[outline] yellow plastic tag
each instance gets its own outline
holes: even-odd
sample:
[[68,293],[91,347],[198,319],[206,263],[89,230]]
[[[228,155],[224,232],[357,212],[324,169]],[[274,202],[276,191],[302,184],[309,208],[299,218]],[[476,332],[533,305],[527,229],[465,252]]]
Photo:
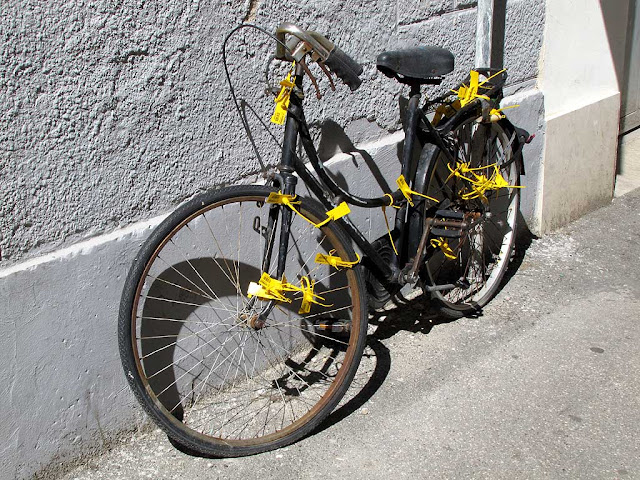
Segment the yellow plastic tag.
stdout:
[[249,298],[255,296],[264,300],[272,300],[289,303],[292,303],[292,299],[285,297],[284,292],[298,292],[302,293],[302,303],[298,313],[301,314],[306,314],[310,312],[312,303],[327,307],[333,306],[321,303],[315,299],[324,300],[324,298],[314,293],[314,282],[310,280],[307,276],[301,278],[299,287],[288,282],[284,274],[281,281],[271,277],[268,273],[264,272],[261,277],[259,283],[250,282],[247,293]]
[[327,212],[327,218],[321,222],[316,224],[308,218],[306,217],[298,210],[293,206],[300,204],[300,200],[296,200],[297,196],[295,195],[287,195],[280,192],[271,192],[267,198],[266,202],[274,204],[283,204],[287,206],[303,219],[317,228],[319,228],[332,220],[335,220],[344,216],[350,213],[350,209],[346,202],[342,202],[336,207]]
[[279,192],[271,192],[267,198],[266,203],[275,204],[283,204],[289,206],[292,204],[300,204],[301,202],[295,199],[298,197],[295,195],[286,195]]
[[350,208],[346,202],[342,202],[337,206],[327,212],[327,219],[319,223],[313,225],[318,228],[328,223],[329,221],[338,219],[345,216],[350,213]]
[[461,108],[476,98],[482,98],[486,100],[490,100],[488,96],[478,94],[478,89],[484,85],[489,79],[502,72],[499,72],[491,76],[481,83],[479,83],[479,72],[471,69],[470,74],[469,86],[463,85],[457,90],[451,90],[457,94],[460,102]]
[[446,258],[453,260],[457,258],[456,254],[453,251],[448,244],[448,242],[442,237],[439,239],[431,239],[430,243],[432,247],[436,248],[440,248]]
[[261,277],[258,284],[254,282],[250,282],[247,293],[249,298],[253,296],[266,300],[274,300],[290,303],[293,301],[285,297],[283,292],[288,291],[299,291],[299,288],[293,285],[288,283],[284,274],[282,281],[272,278],[268,273],[264,272]]
[[271,122],[279,125],[283,125],[285,121],[290,101],[290,97],[292,89],[295,85],[291,80],[291,72],[290,70],[286,78],[280,82],[281,89],[278,95],[274,100],[276,104],[275,110],[271,118]]
[[414,207],[414,203],[412,199],[412,195],[416,195],[430,200],[435,202],[439,202],[435,198],[425,195],[419,193],[411,190],[405,179],[403,175],[400,175],[396,181],[397,184],[400,190],[407,200],[410,205]]
[[346,261],[338,256],[334,256],[335,250],[330,250],[329,255],[325,255],[320,253],[316,254],[315,263],[320,264],[326,264],[332,266],[337,269],[344,268],[350,268],[357,264],[360,260],[360,256],[356,253],[357,260],[353,261]]
[[317,301],[316,298],[324,301],[324,298],[314,293],[314,282],[309,280],[308,277],[305,276],[300,279],[301,286],[299,290],[303,293],[303,297],[301,306],[298,312],[300,314],[308,314],[310,311],[312,303],[322,306],[326,307],[330,307],[333,305],[324,304]]
[[[464,193],[460,192],[462,199],[467,200],[479,198],[485,203],[488,201],[485,195],[486,191],[496,191],[502,188],[524,188],[524,186],[510,185],[501,174],[496,163],[486,166],[474,168],[470,168],[468,163],[459,162],[455,170],[448,166],[451,173],[445,182],[446,183],[454,176],[467,181],[471,186],[471,191]],[[489,169],[493,168],[493,173],[490,178],[488,175],[475,173],[476,171]],[[464,173],[468,173],[472,176],[465,176]]]
[[[399,255],[394,242],[391,232],[387,216],[386,215],[386,206],[381,206],[387,230],[391,245],[397,257]],[[404,179],[402,176],[400,177]]]

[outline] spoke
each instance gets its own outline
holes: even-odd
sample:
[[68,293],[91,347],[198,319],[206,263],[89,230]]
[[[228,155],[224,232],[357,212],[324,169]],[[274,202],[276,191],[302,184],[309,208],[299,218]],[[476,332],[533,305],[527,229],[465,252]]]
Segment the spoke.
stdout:
[[[241,295],[239,284],[233,281],[233,280],[222,267],[218,261],[215,254],[210,250],[209,246],[205,244],[204,246],[210,257],[214,262],[230,283],[231,285],[235,287],[237,292]],[[192,228],[187,224],[186,227],[191,233],[198,243],[202,246],[202,241]],[[222,251],[218,247],[218,252],[222,257],[227,265],[228,266],[226,259]],[[205,215],[203,213],[201,216],[205,219],[205,223],[209,225]],[[219,297],[215,294],[212,290],[217,299]]]
[[[208,343],[206,343],[196,348],[187,354],[183,356],[177,360],[167,365],[160,370],[156,372],[152,375],[147,377],[147,379],[150,379],[154,377],[160,373],[166,370],[172,366],[177,366],[179,362],[190,356],[194,353],[202,348],[206,345],[208,345]],[[220,348],[229,340],[225,340],[219,349]],[[215,350],[214,350],[211,354],[215,353]],[[163,349],[169,347],[167,346],[168,347],[163,347]]]
[[145,300],[153,300],[190,306],[201,307],[203,306],[213,310],[218,310],[223,311],[231,315],[229,318],[231,318],[236,315],[235,312],[225,308],[216,308],[211,305],[207,304],[201,304],[176,300],[169,299],[160,297],[147,296]]
[[218,322],[214,323],[210,322],[206,322],[199,320],[198,321],[192,320],[183,320],[165,317],[136,316],[137,318],[142,320],[161,321],[175,322],[179,323],[188,324],[200,324],[214,326],[220,325],[227,326],[232,326],[235,324],[229,324]]
[[[238,294],[242,296],[241,287],[237,281],[234,282],[230,276],[232,274],[232,270],[221,248],[218,240],[214,233],[212,228],[206,216],[203,213],[203,217],[211,235],[224,262],[227,267],[227,271],[224,270],[221,265],[220,266],[214,257],[214,259],[223,273],[232,285],[234,285]],[[228,224],[229,223],[225,222],[225,227],[228,234]]]
[[[325,281],[337,274],[342,273],[340,270],[337,270],[330,273],[330,274],[318,280],[316,280],[316,284],[320,284]],[[344,287],[340,287],[343,288],[348,288],[348,286]],[[324,292],[332,291],[333,290],[328,290]],[[337,289],[332,289],[335,290],[339,290]]]
[[[269,340],[271,344],[279,348],[285,352],[289,357],[292,357],[292,353],[287,350],[282,346],[273,341],[269,336],[265,334],[265,337]],[[297,373],[289,367],[289,372],[296,376],[299,380],[305,384],[311,389],[312,385],[310,384]],[[317,373],[321,375],[331,383],[333,379],[321,371],[314,371],[311,373]],[[301,398],[302,394],[299,389],[295,387],[299,394],[299,398]],[[337,358],[329,356],[326,358],[331,358],[337,362]],[[319,349],[312,347],[312,349],[320,353]],[[306,364],[303,368],[307,371],[311,371],[306,368]],[[323,394],[318,394],[319,397],[322,398]]]
[[[197,335],[202,332],[206,330],[210,330],[210,326],[206,326],[203,329],[181,338],[178,340],[160,348],[148,354],[144,355],[140,358],[141,360],[149,357],[165,349],[178,344],[180,342]],[[175,335],[178,336],[180,335]]]
[[[177,269],[176,270],[175,266],[170,264],[166,261],[159,255],[156,257],[171,269],[177,273],[199,290],[206,296],[207,294],[204,290],[181,272]],[[214,294],[215,299],[222,305],[222,307],[226,308],[224,302],[221,301],[214,292]]]
[[[322,244],[325,240],[327,235],[323,235],[322,239],[318,242],[317,241],[315,250],[312,250],[308,257],[306,259],[301,266],[296,275],[296,277],[300,275],[300,274],[304,268],[308,264],[312,257],[316,258],[315,257],[315,254],[317,254]],[[293,241],[294,245],[298,245],[296,241]],[[299,254],[301,254],[302,253],[298,250]]]
[[157,281],[170,285],[182,290],[192,293],[196,295],[204,298],[208,300],[214,301],[216,300],[208,295],[207,295],[185,287],[166,280],[159,277],[153,277],[152,275],[148,275],[149,278],[153,279],[154,282]]
[[[215,298],[219,300],[218,296],[213,290],[209,284],[204,279],[199,272],[192,263],[187,257],[185,253],[178,247],[172,239],[170,239],[170,243],[171,243],[176,247],[187,263],[212,294]],[[189,230],[191,228],[187,227]]]
[[[264,344],[260,341],[260,337],[258,336],[257,338],[260,345],[267,361],[273,369],[277,372],[277,370],[273,365],[271,361],[267,356],[265,352]],[[283,405],[286,405],[286,402],[278,381],[277,380],[274,382],[278,390],[278,392],[283,402]],[[281,428],[284,423],[284,418],[283,416],[283,421],[281,425]],[[279,375],[282,376],[282,374]]]
[[[318,333],[311,330],[308,330],[298,326],[291,323],[278,323],[274,324],[268,325],[264,328],[273,328],[283,326],[297,329],[301,331],[317,337],[326,339],[331,341],[337,343],[347,346],[349,345],[349,343],[324,335]],[[347,308],[349,307],[344,307]]]
[[[176,384],[178,380],[195,368],[200,365],[204,365],[203,361],[207,358],[215,353],[223,347],[229,339],[241,332],[239,331],[231,336],[226,340],[215,350],[214,350],[206,356],[190,369],[177,379],[165,388],[158,396],[163,393],[169,388]],[[231,352],[214,370],[212,367],[212,371],[214,371],[222,365],[224,364],[225,360],[235,353],[237,346],[236,349]],[[181,399],[170,411],[173,411],[182,401]],[[189,395],[194,392],[196,387],[194,387],[185,397]],[[170,366],[176,364],[176,362],[171,363],[173,364],[168,365],[165,369]],[[196,351],[204,346],[204,345],[197,348]],[[185,356],[180,359],[179,361],[187,357]],[[224,386],[224,380],[222,384]]]
[[[198,401],[202,395],[204,391],[204,386],[209,385],[208,381],[211,375],[214,374],[220,379],[222,378],[213,371],[213,366],[215,366],[218,359],[220,357],[221,351],[220,351],[217,356],[213,363],[211,369],[210,367],[209,372],[205,378],[200,384],[202,387],[199,394],[193,402],[194,406]],[[193,387],[192,391],[187,394],[188,396],[197,389],[199,385]],[[225,347],[225,349],[228,354],[228,351]],[[249,380],[248,376],[246,380]]]
[[333,293],[339,291],[346,290],[350,289],[350,286],[348,284],[347,286],[330,289],[318,292],[316,293],[319,295],[324,295],[329,293]]
[[240,270],[240,258],[241,242],[242,234],[243,204],[241,203],[239,204],[240,212],[239,225],[237,242],[237,257],[235,265],[237,285],[238,294],[236,298],[236,309],[239,316],[240,312],[240,306],[238,302],[242,299],[243,309],[246,305],[244,297],[241,291]]

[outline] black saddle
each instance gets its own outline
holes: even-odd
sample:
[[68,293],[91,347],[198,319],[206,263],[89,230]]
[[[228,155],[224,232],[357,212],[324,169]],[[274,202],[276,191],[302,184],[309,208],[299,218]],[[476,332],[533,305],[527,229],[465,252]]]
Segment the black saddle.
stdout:
[[384,52],[377,57],[377,68],[388,77],[395,78],[402,83],[411,85],[430,84],[439,84],[442,80],[442,76],[454,70],[454,57],[452,53],[444,48],[433,46],[420,46],[413,48]]

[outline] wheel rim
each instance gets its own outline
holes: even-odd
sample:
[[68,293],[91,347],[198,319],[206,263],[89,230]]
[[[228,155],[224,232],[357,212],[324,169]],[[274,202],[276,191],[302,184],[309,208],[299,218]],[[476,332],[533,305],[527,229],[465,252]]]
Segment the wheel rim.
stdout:
[[[438,204],[427,211],[427,215],[433,214],[438,207],[450,203],[449,209],[463,213],[465,221],[472,226],[460,239],[445,239],[456,256],[455,260],[449,259],[441,248],[434,247],[425,267],[429,282],[434,285],[454,284],[455,288],[434,292],[434,296],[450,308],[462,310],[481,307],[492,297],[499,285],[508,265],[515,237],[515,228],[519,202],[519,188],[506,187],[486,193],[487,203],[480,198],[463,200],[462,195],[471,193],[472,185],[466,180],[451,174],[451,170],[455,170],[455,165],[448,167],[443,156],[438,159],[438,165],[430,171],[427,194],[438,200]],[[489,166],[495,163],[499,166],[500,173],[510,186],[520,185],[517,166],[511,159],[512,154],[507,137],[499,125],[492,124],[488,130],[485,152],[480,161],[472,152],[472,138],[480,125],[473,119],[461,125],[453,133],[458,148],[457,159],[475,168]],[[492,171],[488,168],[476,171],[480,173]]]
[[[296,215],[292,222],[286,277],[290,283],[297,283],[302,275],[315,281],[314,292],[324,298],[320,302],[331,307],[312,304],[309,314],[298,314],[301,298],[297,291],[290,295],[291,303],[277,303],[267,318],[263,328],[257,328],[248,321],[271,302],[246,296],[249,281],[258,282],[261,272],[261,257],[267,244],[275,242],[274,254],[268,272],[275,277],[277,234],[266,239],[263,227],[267,224],[269,205],[264,203],[264,195],[223,200],[194,212],[176,226],[153,251],[138,284],[131,315],[131,345],[138,376],[154,406],[157,419],[166,420],[173,433],[216,444],[250,447],[275,442],[305,427],[312,419],[334,407],[338,400],[336,393],[345,383],[358,361],[356,353],[360,327],[361,309],[354,270],[313,263],[317,252],[347,258],[348,253],[330,228],[317,229]],[[335,333],[312,326],[320,320],[333,320],[337,324],[350,324],[350,333]],[[228,255],[230,246],[235,248],[234,255]],[[308,212],[303,212],[310,220],[315,217]]]

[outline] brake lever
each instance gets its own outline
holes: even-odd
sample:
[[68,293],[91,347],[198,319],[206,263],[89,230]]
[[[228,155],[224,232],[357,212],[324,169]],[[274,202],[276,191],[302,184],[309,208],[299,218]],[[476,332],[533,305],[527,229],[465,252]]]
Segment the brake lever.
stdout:
[[320,67],[327,77],[330,83],[331,90],[335,92],[336,88],[332,78],[330,70],[321,62],[316,62]]
[[303,68],[306,74],[310,79],[315,89],[317,99],[321,99],[322,97],[316,78],[312,75],[304,59],[303,59],[299,61],[299,63]]

